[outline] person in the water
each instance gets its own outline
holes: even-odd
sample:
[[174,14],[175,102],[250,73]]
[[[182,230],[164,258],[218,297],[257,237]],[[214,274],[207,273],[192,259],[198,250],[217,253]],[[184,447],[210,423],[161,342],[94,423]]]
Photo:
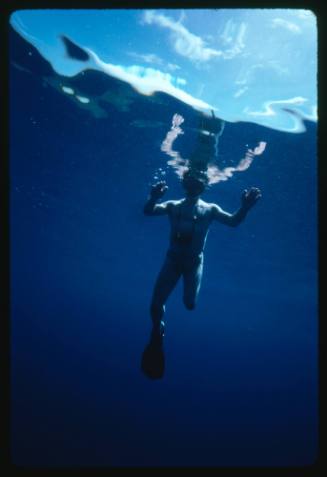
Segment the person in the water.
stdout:
[[183,299],[185,307],[189,310],[194,310],[197,300],[201,284],[203,268],[203,253],[209,228],[213,221],[217,221],[232,227],[239,225],[261,196],[260,190],[253,187],[249,190],[244,190],[241,199],[241,207],[233,214],[228,213],[216,204],[203,201],[200,197],[205,190],[207,185],[206,173],[194,174],[188,170],[183,177],[182,183],[185,190],[185,198],[181,200],[170,200],[157,204],[158,200],[164,195],[168,188],[165,182],[159,182],[153,185],[148,199],[144,207],[144,214],[149,215],[168,215],[171,227],[169,247],[165,261],[162,267],[154,287],[151,304],[152,331],[150,343],[143,356],[142,368],[148,376],[154,378],[159,378],[163,376],[164,360],[162,349],[162,341],[164,334],[164,319],[166,301],[181,277],[183,277],[184,287]]
[[171,227],[169,247],[166,258],[155,284],[150,308],[153,327],[152,334],[159,337],[164,336],[164,323],[165,303],[180,278],[183,277],[184,285],[183,299],[185,307],[189,310],[194,310],[200,289],[203,269],[203,253],[210,224],[215,220],[229,226],[234,227],[240,224],[244,219],[247,213],[251,209],[261,196],[261,191],[257,188],[243,191],[241,199],[241,207],[233,214],[228,213],[216,204],[203,201],[200,197],[207,187],[208,182],[206,172],[187,170],[183,177],[182,182],[185,193],[185,198],[181,200],[171,200],[158,204],[157,201],[164,195],[168,188],[165,182],[161,181],[152,186],[150,194],[143,211],[147,215],[168,215]]
[[[171,227],[169,248],[165,260],[155,284],[150,309],[152,321],[152,329],[150,342],[145,349],[142,356],[142,369],[148,377],[155,379],[162,378],[164,371],[163,339],[165,328],[164,318],[166,301],[181,277],[183,277],[184,287],[183,299],[185,307],[189,310],[194,310],[201,285],[203,269],[203,254],[209,228],[212,222],[216,220],[226,225],[234,227],[240,224],[248,212],[262,195],[258,187],[243,191],[241,199],[241,207],[233,214],[228,213],[216,204],[203,201],[200,197],[207,187],[209,182],[207,172],[210,161],[217,153],[218,138],[222,134],[224,123],[214,118],[201,118],[196,148],[189,161],[182,177],[182,184],[185,191],[185,198],[158,203],[168,188],[164,180],[153,185],[148,199],[144,207],[144,213],[149,216],[156,215],[168,215]],[[173,152],[171,148],[172,140],[167,147],[168,152]]]

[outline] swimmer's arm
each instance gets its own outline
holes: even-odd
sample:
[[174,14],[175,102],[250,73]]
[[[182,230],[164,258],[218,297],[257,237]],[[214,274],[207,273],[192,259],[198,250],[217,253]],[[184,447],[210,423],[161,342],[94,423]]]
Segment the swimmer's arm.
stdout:
[[156,203],[166,192],[168,188],[165,181],[160,181],[153,185],[151,188],[150,194],[145,204],[143,211],[146,215],[163,215],[167,213],[167,203],[169,202],[164,202],[160,205]]
[[212,218],[224,224],[229,226],[234,227],[240,224],[244,219],[247,213],[246,209],[242,207],[237,211],[233,214],[231,214],[225,211],[220,207],[216,204],[212,204],[211,212],[212,214]]
[[143,210],[145,215],[162,215],[167,214],[169,210],[169,205],[173,202],[171,201],[164,202],[160,204],[155,204],[167,191],[168,187],[164,181],[160,181],[152,186],[151,189],[150,194],[146,203]]
[[160,204],[156,204],[157,199],[150,197],[146,203],[144,207],[144,214],[149,216],[154,215],[164,215],[169,213],[170,208],[172,204],[172,201],[167,201]]
[[255,204],[261,196],[260,190],[256,188],[251,188],[250,191],[244,190],[242,194],[242,203],[240,208],[233,214],[228,213],[222,209],[216,204],[212,204],[211,208],[212,218],[219,221],[224,224],[233,227],[238,226],[245,218],[248,212]]

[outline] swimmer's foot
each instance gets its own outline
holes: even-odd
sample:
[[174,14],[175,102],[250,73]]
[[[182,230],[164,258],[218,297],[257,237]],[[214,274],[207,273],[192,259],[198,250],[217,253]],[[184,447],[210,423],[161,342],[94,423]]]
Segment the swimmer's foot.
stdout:
[[150,379],[158,379],[162,378],[164,374],[165,362],[163,347],[164,326],[164,322],[161,321],[159,325],[153,327],[150,341],[146,347],[142,355],[141,368],[145,375]]

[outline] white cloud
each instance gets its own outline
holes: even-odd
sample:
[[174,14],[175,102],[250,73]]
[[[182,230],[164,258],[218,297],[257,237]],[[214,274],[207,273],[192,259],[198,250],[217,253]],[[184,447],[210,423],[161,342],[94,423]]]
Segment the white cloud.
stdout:
[[292,13],[297,17],[303,20],[308,20],[315,19],[315,14],[310,10],[300,9],[298,10],[292,10]]
[[161,66],[169,71],[174,71],[179,70],[182,68],[181,67],[173,63],[165,63],[165,61],[157,55],[153,53],[143,54],[132,51],[127,54],[131,56],[144,63],[148,63],[148,64]]
[[211,109],[216,110],[216,108],[203,101],[192,96],[173,84],[184,84],[187,82],[182,78],[177,78],[168,73],[163,73],[162,71],[152,68],[147,68],[137,65],[126,67],[105,63],[91,50],[85,48],[91,58],[90,64],[95,68],[123,81],[126,81],[141,93],[146,95],[150,95],[157,91],[161,91],[171,95],[176,98],[200,110],[206,110]]
[[286,106],[290,105],[299,106],[303,105],[304,103],[308,101],[308,99],[300,96],[299,97],[295,97],[290,99],[284,100],[282,100],[268,101],[264,103],[264,110],[262,111],[250,111],[248,107],[247,107],[242,111],[251,116],[261,117],[266,116],[276,116],[276,111],[272,108],[276,105]]
[[287,67],[281,65],[280,62],[279,62],[275,60],[269,60],[268,62],[267,60],[266,66],[269,67],[275,71],[279,76],[283,76],[291,74],[290,73],[289,68],[285,68]]
[[175,64],[169,63],[168,62],[167,67],[170,71],[174,71],[178,69],[181,69],[180,66],[179,66]]
[[[243,51],[245,47],[244,38],[247,27],[245,23],[242,22],[239,27],[238,30],[236,38],[233,44],[232,43],[232,47],[224,51],[223,54],[224,59],[229,59],[233,58],[238,55]],[[232,40],[228,42],[231,44]]]
[[222,43],[229,44],[231,43],[233,38],[232,36],[234,32],[235,28],[235,24],[230,18],[226,23],[223,33],[220,36],[220,37],[223,41],[224,42]]
[[142,54],[134,52],[129,52],[128,55],[132,56],[132,57],[137,59],[140,61],[150,64],[163,66],[164,67],[170,71],[174,71],[180,69],[182,69],[177,65],[172,63],[168,63],[166,64],[164,60],[157,55],[155,54]]
[[180,16],[178,22],[179,23],[181,23],[185,20],[186,16],[185,12],[183,9],[180,14]]
[[[269,70],[276,74],[280,77],[284,77],[290,74],[289,69],[283,66],[275,60],[269,60],[262,63],[257,63],[250,66],[246,69],[242,68],[238,75],[238,76],[234,83],[239,86],[246,87],[253,84],[257,81],[259,81],[263,74],[268,74]],[[244,93],[239,93],[238,96],[239,96]]]
[[[299,96],[284,100],[266,101],[263,106],[265,110],[259,111],[251,111],[248,107],[244,108],[243,112],[252,117],[254,121],[258,121],[258,124],[264,124],[264,120],[269,121],[265,124],[270,127],[274,124],[274,129],[296,133],[304,132],[306,129],[302,119],[317,120],[314,116],[314,110],[312,109],[312,115],[305,113],[297,108],[304,105],[309,99]],[[278,119],[278,121],[275,125],[273,118]],[[288,125],[287,127],[285,121],[287,121]]]
[[133,57],[137,59],[146,63],[153,64],[163,65],[163,60],[158,56],[155,54],[142,54],[134,52],[129,52],[128,54]]
[[301,30],[299,26],[294,23],[288,21],[281,18],[276,18],[272,20],[272,26],[273,28],[280,27],[286,29],[291,32],[297,34],[301,33]]
[[203,93],[205,88],[205,84],[201,83],[199,87],[197,89],[197,96],[200,97],[201,97]]
[[[204,39],[192,33],[181,24],[183,17],[182,15],[178,22],[165,15],[159,14],[152,10],[148,10],[143,14],[142,24],[155,24],[161,27],[169,29],[172,32],[171,37],[175,51],[182,56],[186,57],[193,61],[203,64],[215,57],[220,57],[224,59],[231,59],[241,54],[245,47],[244,37],[248,26],[243,22],[238,25],[231,20],[227,21],[223,34],[221,36],[225,45],[228,45],[228,48],[224,50],[219,50],[208,47]],[[205,38],[210,39],[214,38],[208,34]]]
[[264,69],[264,65],[262,63],[258,63],[258,64],[251,65],[246,71],[242,70],[239,74],[237,80],[236,78],[235,84],[240,85],[245,85],[249,83],[253,82],[255,75],[255,71],[259,69],[260,70]]
[[244,38],[247,29],[247,25],[243,22],[239,24],[235,23],[231,18],[226,23],[224,30],[220,37],[224,45],[229,48],[223,51],[223,59],[231,59],[240,54],[244,50],[245,46]]
[[157,14],[154,10],[144,12],[143,22],[147,24],[155,24],[161,27],[169,29],[172,33],[173,46],[177,53],[194,61],[204,62],[209,60],[214,57],[221,56],[222,52],[208,47],[202,38],[193,34],[184,27],[180,22],[176,22],[169,17],[162,14]]
[[187,81],[184,79],[179,77],[176,79],[176,83],[182,85],[186,85]]
[[233,98],[237,98],[244,94],[248,89],[248,87],[246,86],[242,88],[240,88],[236,93],[235,92],[233,96],[235,97]]

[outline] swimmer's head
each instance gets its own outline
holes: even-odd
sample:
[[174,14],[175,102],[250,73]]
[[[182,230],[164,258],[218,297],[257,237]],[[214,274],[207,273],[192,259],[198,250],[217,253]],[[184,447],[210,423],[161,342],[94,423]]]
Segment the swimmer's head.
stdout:
[[208,177],[206,172],[197,170],[198,171],[187,170],[183,175],[182,184],[188,196],[194,197],[200,195],[204,192],[208,185]]

